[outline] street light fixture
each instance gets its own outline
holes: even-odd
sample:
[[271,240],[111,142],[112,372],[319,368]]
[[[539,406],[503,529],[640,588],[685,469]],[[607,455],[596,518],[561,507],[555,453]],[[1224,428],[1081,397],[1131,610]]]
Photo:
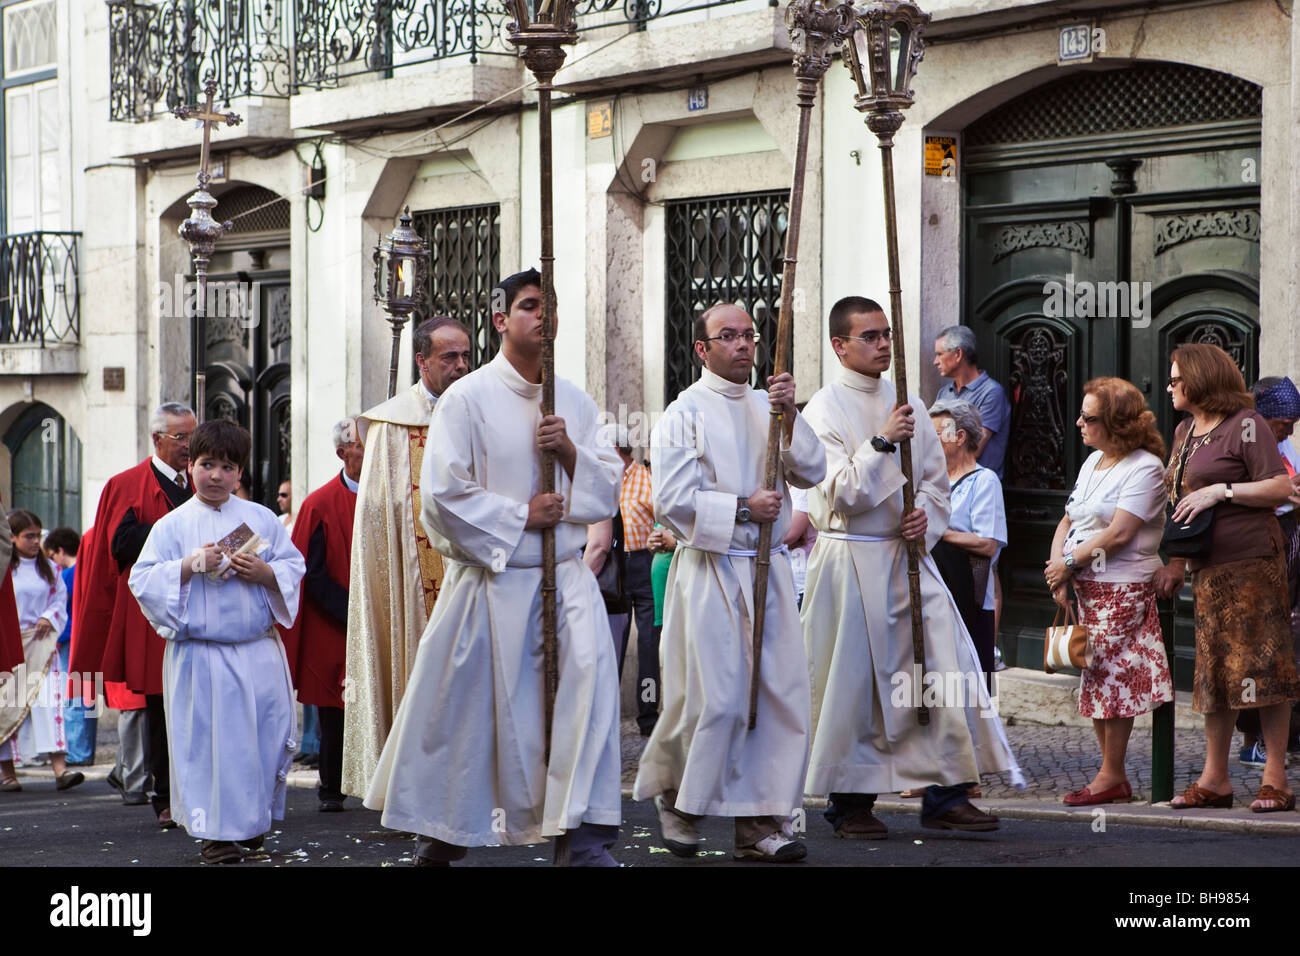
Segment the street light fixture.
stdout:
[[385,309],[393,331],[388,397],[392,398],[396,394],[398,362],[402,330],[413,312],[419,312],[424,307],[431,255],[427,243],[413,228],[409,206],[405,206],[394,232],[380,238],[373,256],[375,265],[374,290],[375,300]]

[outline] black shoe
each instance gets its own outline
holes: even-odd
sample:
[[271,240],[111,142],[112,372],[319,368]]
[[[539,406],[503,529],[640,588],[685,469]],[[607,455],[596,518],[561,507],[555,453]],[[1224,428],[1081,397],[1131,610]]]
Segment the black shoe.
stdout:
[[109,773],[106,778],[108,785],[125,797],[126,793],[123,782],[117,772],[117,768],[115,767]]
[[63,791],[77,786],[84,782],[85,778],[84,774],[78,771],[66,771],[56,779],[56,790]]
[[[177,828],[179,824],[173,819],[170,808],[165,808],[158,812],[158,821],[160,828],[165,830]],[[204,841],[214,843],[218,841]]]
[[235,841],[235,845],[244,850],[255,853],[259,852],[263,849],[265,837],[263,834],[255,837],[239,841]]
[[318,808],[320,812],[340,812],[345,809],[343,801],[335,799],[321,799]]
[[223,841],[203,840],[201,847],[201,857],[205,863],[218,864],[239,863],[241,858],[240,851],[236,843],[229,841]]
[[134,793],[124,792],[122,796],[122,804],[130,806],[145,805],[151,802],[148,794],[142,791],[139,791]]

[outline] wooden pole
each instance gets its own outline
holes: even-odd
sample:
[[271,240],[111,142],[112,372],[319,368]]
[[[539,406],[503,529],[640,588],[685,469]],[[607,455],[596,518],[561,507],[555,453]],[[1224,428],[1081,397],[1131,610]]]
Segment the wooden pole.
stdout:
[[[847,3],[829,9],[818,0],[791,0],[786,16],[794,55],[793,66],[798,83],[797,91],[799,114],[795,159],[790,197],[774,368],[774,376],[790,372],[796,272],[811,116],[819,81],[831,64],[831,54],[849,32],[853,7]],[[756,551],[753,595],[752,666],[748,722],[750,731],[756,728],[767,592],[773,524],[765,523],[760,526]],[[779,459],[784,417],[779,408],[772,407],[765,459],[763,486],[765,490],[775,490],[780,479]]]

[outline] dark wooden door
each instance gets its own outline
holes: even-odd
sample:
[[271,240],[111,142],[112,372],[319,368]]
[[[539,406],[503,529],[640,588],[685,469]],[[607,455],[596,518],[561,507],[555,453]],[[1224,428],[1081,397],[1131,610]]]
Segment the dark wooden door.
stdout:
[[[1259,158],[1258,103],[1236,78],[1183,67],[1146,67],[1068,77],[1015,101],[968,129],[964,173],[964,322],[975,328],[983,363],[1008,390],[1012,413],[1004,481],[1010,541],[1000,563],[1004,592],[1001,640],[1007,660],[1020,666],[1041,667],[1042,634],[1054,611],[1041,574],[1068,492],[1087,453],[1075,425],[1084,382],[1098,376],[1122,376],[1144,392],[1168,442],[1176,422],[1166,391],[1171,349],[1186,341],[1208,341],[1225,346],[1251,382],[1258,369],[1259,189],[1251,174]],[[1189,686],[1193,653],[1187,593],[1177,606],[1175,678],[1180,687]],[[1191,90],[1202,121],[1166,106],[1177,90]],[[1080,105],[1108,96],[1112,102],[1091,118]],[[1114,115],[1129,128],[1095,129]],[[1223,116],[1224,108],[1246,115]]]

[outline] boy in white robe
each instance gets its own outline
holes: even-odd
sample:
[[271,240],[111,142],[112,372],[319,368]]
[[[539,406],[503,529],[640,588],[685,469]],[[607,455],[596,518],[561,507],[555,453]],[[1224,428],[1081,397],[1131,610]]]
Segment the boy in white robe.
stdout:
[[[384,826],[423,835],[415,865],[449,865],[471,846],[532,844],[548,836],[567,835],[572,866],[617,866],[609,852],[621,821],[618,679],[604,605],[595,577],[579,558],[588,525],[614,516],[623,466],[610,442],[598,442],[598,412],[591,398],[563,378],[555,380],[555,416],[541,416],[541,277],[531,269],[501,282],[503,310],[492,315],[503,345],[495,360],[452,384],[435,405],[421,475],[422,522],[433,545],[446,559],[442,588],[416,654],[412,672],[364,803],[383,812]],[[541,528],[556,528],[558,680],[549,767],[544,758]],[[539,452],[545,448],[556,452],[556,493],[539,494]]]
[[[705,366],[700,379],[671,403],[652,435],[651,454],[656,517],[678,540],[666,585],[661,649],[663,710],[641,758],[633,793],[636,800],[655,797],[664,845],[675,855],[689,857],[698,852],[697,820],[706,814],[735,817],[735,858],[769,862],[795,862],[806,856],[806,847],[783,830],[782,820],[802,806],[802,784],[808,756],[809,684],[789,556],[780,544],[790,526],[792,510],[786,484],[807,488],[823,478],[826,459],[813,431],[795,409],[795,383],[788,373],[768,379],[768,394],[748,386],[757,342],[751,317],[740,307],[719,304],[696,319],[695,352]],[[751,680],[755,555],[761,522],[774,524],[755,730],[747,729]],[[777,491],[762,490],[767,440],[773,406],[783,409],[783,430]]]
[[[813,737],[806,792],[830,797],[826,816],[841,838],[880,839],[888,832],[872,812],[877,793],[925,787],[921,821],[926,827],[980,831],[998,829],[998,819],[971,806],[966,792],[982,773],[1010,771],[1014,784],[1024,785],[989,697],[974,646],[929,552],[942,536],[949,518],[949,488],[945,461],[933,428],[915,429],[914,409],[925,410],[918,398],[896,409],[896,389],[881,377],[892,359],[889,323],[877,302],[850,296],[832,307],[829,323],[831,342],[842,365],[838,379],[820,390],[806,405],[805,416],[825,447],[827,475],[809,494],[809,518],[820,534],[809,564],[802,613],[812,685]],[[927,683],[915,686],[906,543],[921,540],[926,550],[919,562]],[[910,438],[916,494],[913,512],[902,514],[903,475],[896,443]],[[916,704],[929,704],[929,724],[919,724]]]
[[[296,719],[288,661],[274,624],[291,627],[297,613],[305,561],[272,511],[234,495],[250,450],[250,434],[225,420],[200,424],[190,439],[191,478],[195,495],[155,524],[128,580],[147,620],[167,642],[163,661],[164,697],[172,782],[172,810],[175,820],[202,841],[204,862],[239,862],[241,848],[258,851],[273,819],[283,819],[287,776],[297,744]],[[243,525],[261,538],[260,546],[230,557],[216,545]]]

